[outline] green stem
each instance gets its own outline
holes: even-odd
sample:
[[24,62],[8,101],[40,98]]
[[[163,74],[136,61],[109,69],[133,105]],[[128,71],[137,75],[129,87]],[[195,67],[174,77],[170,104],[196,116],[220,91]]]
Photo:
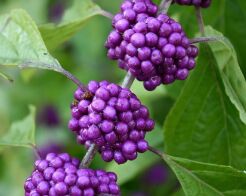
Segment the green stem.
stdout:
[[167,14],[165,13],[167,13],[170,6],[173,0],[163,0],[160,4],[159,8],[161,13]]
[[221,40],[225,39],[222,37],[200,37],[196,38],[190,39],[190,43],[193,44],[197,43],[208,42]]
[[121,86],[124,88],[129,88],[130,90],[130,88],[133,83],[135,79],[135,78],[130,72],[129,70],[125,77]]
[[34,144],[30,144],[37,159],[41,159],[40,153],[36,145]]
[[106,10],[101,10],[100,14],[103,16],[104,16],[112,20],[114,16],[114,15],[109,12],[105,11]]
[[205,36],[204,22],[203,19],[201,9],[200,7],[195,7],[196,15],[199,27],[199,29],[201,33],[202,36]]
[[97,152],[97,150],[98,150],[96,145],[95,144],[91,144],[91,145],[88,150],[84,157],[83,158],[80,164],[80,168],[88,168],[91,163],[93,160]]
[[150,152],[151,152],[162,158],[166,157],[165,156],[165,154],[158,150],[150,146],[148,147],[150,148],[148,148]]
[[65,76],[72,81],[79,87],[84,91],[88,91],[87,87],[77,78],[72,74],[68,71],[64,69],[61,69],[63,70],[59,73],[61,73]]

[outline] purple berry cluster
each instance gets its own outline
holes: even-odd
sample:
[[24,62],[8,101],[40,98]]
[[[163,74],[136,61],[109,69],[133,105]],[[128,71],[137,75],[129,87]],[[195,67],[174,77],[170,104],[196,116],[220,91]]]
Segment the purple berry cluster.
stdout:
[[120,195],[119,186],[116,184],[117,178],[116,174],[110,172],[106,172],[102,170],[83,169],[79,169],[79,160],[71,157],[66,153],[59,154],[51,153],[46,156],[46,159],[37,160],[35,163],[35,168],[30,177],[26,181],[24,186],[25,192],[25,196],[40,196],[44,195],[55,196],[63,196],[67,195],[74,196],[92,196],[100,194],[108,194],[116,196]]
[[195,67],[195,59],[198,54],[198,48],[190,43],[183,30],[180,24],[164,14],[157,15],[158,8],[152,3],[146,0],[137,0],[135,1],[125,0],[121,6],[121,12],[116,15],[115,16],[112,23],[114,30],[109,35],[105,45],[108,49],[108,57],[114,60],[118,60],[118,64],[120,68],[130,71],[139,81],[143,81],[145,89],[151,91],[161,84],[169,84],[175,81],[176,79],[183,80],[187,78],[189,71]]
[[69,122],[68,127],[77,134],[78,143],[85,144],[87,148],[93,143],[97,145],[98,149],[101,154],[103,160],[107,162],[114,160],[119,164],[121,164],[127,161],[136,159],[138,152],[143,153],[148,149],[148,143],[144,140],[146,132],[151,131],[154,127],[154,121],[149,118],[149,111],[129,89],[121,87],[115,84],[104,81],[100,82],[92,81],[88,83],[88,89],[92,95],[89,99],[81,89],[76,90],[74,94],[75,101],[71,107],[72,118]]
[[211,0],[174,0],[175,3],[182,5],[191,5],[199,7],[206,8],[210,6],[211,2]]

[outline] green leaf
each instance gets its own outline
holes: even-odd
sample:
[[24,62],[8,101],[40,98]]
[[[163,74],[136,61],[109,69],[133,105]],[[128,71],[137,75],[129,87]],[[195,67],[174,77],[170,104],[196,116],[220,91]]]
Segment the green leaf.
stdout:
[[153,0],[154,3],[158,5],[160,4],[162,0]]
[[48,69],[61,72],[62,68],[56,59],[55,59],[49,54],[36,25],[31,18],[25,11],[20,9],[17,9],[10,12],[10,14],[0,16],[0,65],[9,66],[18,66],[21,68],[26,68],[31,67],[35,68]]
[[240,64],[244,74],[246,77],[246,65],[245,67],[246,62],[245,49],[246,41],[244,38],[246,35],[246,27],[245,29],[246,23],[246,12],[245,14],[246,6],[246,1],[238,0],[230,1],[232,0],[226,0],[226,2],[224,6],[223,17],[220,18],[224,20],[223,21],[224,33],[230,40],[235,46],[239,59]]
[[[133,161],[129,161],[121,165],[119,165],[114,162],[110,163],[108,167],[107,168],[108,171],[111,171],[117,173],[118,179],[117,183],[122,184],[130,180],[149,167],[155,163],[159,160],[157,156],[152,154],[152,153],[147,152],[142,154],[139,153],[138,157],[137,159]],[[150,146],[154,146],[156,147],[162,145],[163,141],[163,137],[161,135],[162,130],[160,126],[156,125],[156,129],[146,135],[146,140],[149,141]]]
[[22,148],[8,148],[1,152],[1,157],[0,161],[1,165],[0,186],[0,195],[17,195],[25,195],[23,187],[23,183],[32,170],[33,168],[33,157],[30,152],[29,150],[26,150]]
[[[221,39],[215,42],[210,42],[209,44],[215,58],[216,62],[216,66],[217,66],[224,84],[225,89],[226,93],[232,102],[238,110],[239,111],[241,120],[246,124],[246,82],[242,72],[241,71],[238,62],[235,50],[228,40],[221,40]],[[210,27],[206,27],[205,31],[207,36],[223,36],[222,34],[216,31]]]
[[168,154],[175,156],[188,158],[194,160],[225,165],[229,165],[241,169],[245,168],[246,162],[246,126],[239,118],[238,112],[225,93],[224,86],[220,73],[217,69],[218,65],[213,53],[207,44],[202,44],[197,66],[188,79],[179,97],[167,118],[164,127],[164,137],[165,149]]
[[58,24],[54,24],[54,23],[42,25],[39,28],[44,40],[47,45],[48,48],[52,50],[53,49],[70,38],[77,32],[78,32],[88,19],[89,19],[94,16],[102,13],[102,11],[99,6],[94,3],[90,0],[74,0],[72,5],[71,8],[66,11],[61,22]]
[[15,122],[11,125],[10,130],[5,134],[7,135],[2,136],[0,140],[0,146],[12,146],[29,147],[33,147],[31,146],[35,145],[35,110],[34,106],[29,106],[30,114],[27,116],[22,120]]
[[228,166],[217,165],[211,164],[207,164],[186,159],[179,158],[166,155],[162,156],[168,164],[172,169],[181,183],[184,193],[188,196],[225,196],[223,195],[230,196],[241,196],[246,195],[246,172],[240,171]]

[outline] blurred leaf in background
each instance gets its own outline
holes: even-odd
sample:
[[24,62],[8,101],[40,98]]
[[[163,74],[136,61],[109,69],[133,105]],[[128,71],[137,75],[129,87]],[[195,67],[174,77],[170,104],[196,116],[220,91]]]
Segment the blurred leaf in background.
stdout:
[[40,30],[44,40],[45,40],[49,49],[54,49],[60,44],[72,37],[75,33],[79,31],[86,21],[92,17],[101,13],[102,11],[99,6],[98,6],[92,2],[94,1],[88,0],[82,0],[84,1],[77,0],[73,0],[70,8],[66,10],[59,24],[47,24],[40,26]]
[[35,138],[35,107],[33,106],[29,106],[30,113],[29,114],[29,115],[22,120],[13,123],[10,128],[4,136],[1,136],[0,142],[0,146],[6,146],[25,147],[31,147],[31,148],[36,145]]

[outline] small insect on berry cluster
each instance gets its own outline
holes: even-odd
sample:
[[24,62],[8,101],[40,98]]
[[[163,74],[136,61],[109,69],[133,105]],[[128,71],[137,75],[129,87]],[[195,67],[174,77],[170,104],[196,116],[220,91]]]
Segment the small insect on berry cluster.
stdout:
[[206,8],[210,6],[211,2],[211,0],[175,0],[172,2],[174,2],[181,5],[191,5],[199,7]]
[[108,57],[114,60],[118,60],[118,64],[120,68],[130,71],[139,81],[143,81],[145,89],[149,90],[153,90],[162,83],[165,84],[169,84],[176,80],[182,80],[186,79],[189,73],[195,66],[195,59],[198,54],[198,48],[190,43],[179,23],[164,14],[157,15],[158,10],[154,4],[149,1],[139,0],[134,1],[126,0],[121,7],[121,12],[115,16],[112,23],[114,30],[109,35],[105,45],[108,49]]
[[88,89],[92,95],[90,99],[85,99],[84,93],[80,88],[74,92],[75,103],[73,103],[71,108],[72,118],[69,122],[69,128],[77,134],[77,139],[79,143],[84,144],[88,147],[93,143],[97,145],[99,151],[103,159],[108,162],[114,159],[119,165],[129,160],[135,160],[138,152],[142,153],[148,150],[148,143],[144,140],[146,132],[151,131],[154,127],[154,121],[149,118],[149,111],[129,89],[121,87],[115,84],[104,81],[100,82],[92,81],[88,85]]
[[79,169],[80,160],[70,157],[67,153],[57,154],[53,153],[49,153],[44,160],[37,160],[35,163],[35,168],[30,177],[26,181],[24,186],[25,192],[25,196],[40,196],[44,195],[55,196],[61,195],[80,196],[92,196],[100,194],[109,194],[115,196],[119,196],[119,188],[116,183],[117,179],[117,175],[111,172],[106,172],[102,170],[83,169]]

